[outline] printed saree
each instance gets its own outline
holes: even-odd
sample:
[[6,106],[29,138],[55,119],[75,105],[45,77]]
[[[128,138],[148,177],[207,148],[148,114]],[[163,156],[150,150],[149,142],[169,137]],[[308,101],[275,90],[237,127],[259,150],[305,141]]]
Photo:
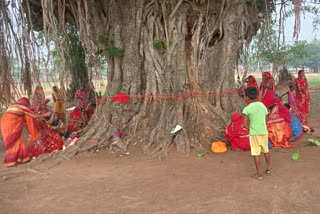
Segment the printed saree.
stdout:
[[[303,79],[299,77],[294,80],[294,83],[296,87],[296,105],[300,110],[301,112],[305,114],[306,118],[307,117],[309,113],[310,103],[310,99],[308,83],[307,79],[303,80]],[[305,90],[306,91],[301,91],[301,90]]]

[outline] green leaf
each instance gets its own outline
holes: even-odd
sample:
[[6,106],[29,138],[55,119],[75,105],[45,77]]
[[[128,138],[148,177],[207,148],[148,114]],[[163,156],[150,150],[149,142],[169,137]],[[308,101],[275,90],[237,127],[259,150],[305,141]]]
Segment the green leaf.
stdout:
[[204,153],[197,153],[198,158],[199,157],[203,157],[204,155]]
[[299,153],[293,153],[291,157],[292,160],[298,160],[299,158]]

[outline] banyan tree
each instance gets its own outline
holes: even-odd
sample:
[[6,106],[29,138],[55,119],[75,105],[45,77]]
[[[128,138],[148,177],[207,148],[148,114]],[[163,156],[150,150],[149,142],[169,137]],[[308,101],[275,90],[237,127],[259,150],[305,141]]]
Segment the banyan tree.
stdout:
[[[25,67],[24,73],[37,73],[38,69],[32,61],[35,55],[23,50],[33,43],[33,31],[43,31],[47,40],[54,41],[57,49],[64,56],[66,47],[61,41],[67,38],[67,33],[62,30],[67,22],[76,28],[87,57],[97,56],[105,58],[108,65],[108,79],[104,97],[99,100],[97,110],[92,120],[83,131],[83,135],[77,144],[63,152],[70,155],[90,149],[107,148],[115,148],[126,150],[130,146],[140,146],[146,154],[167,154],[171,144],[180,152],[188,152],[193,148],[197,149],[205,147],[215,140],[221,138],[221,132],[232,112],[240,110],[241,101],[235,92],[235,67],[243,46],[250,43],[252,38],[270,18],[270,14],[274,9],[276,1],[256,0],[67,0],[19,0],[11,2],[3,0],[1,4],[1,17],[4,21],[0,24],[1,47],[6,46],[6,28],[10,22],[9,13],[19,14],[20,18],[17,23],[22,29],[16,42],[20,45]],[[111,102],[112,98],[121,92],[129,96],[126,103]],[[174,136],[170,136],[170,131],[179,124],[183,129]],[[6,57],[8,46],[2,50],[2,58]],[[14,12],[7,8],[15,2]],[[13,33],[10,40],[15,40]],[[64,60],[69,60],[67,54]],[[301,4],[299,0],[294,4]]]

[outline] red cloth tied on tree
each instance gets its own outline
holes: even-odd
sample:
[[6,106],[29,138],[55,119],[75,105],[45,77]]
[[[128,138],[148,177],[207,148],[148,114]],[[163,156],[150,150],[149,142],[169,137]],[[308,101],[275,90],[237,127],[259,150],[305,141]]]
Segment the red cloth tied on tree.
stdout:
[[[260,86],[261,88],[261,102],[268,108],[273,104],[273,100],[275,92],[275,81],[270,72],[264,72],[263,75],[263,79]],[[272,89],[267,88],[268,86],[269,88],[272,84]]]
[[120,102],[124,104],[126,104],[126,103],[128,99],[128,95],[124,94],[126,93],[121,92],[113,98],[111,102],[116,102],[116,101]]
[[232,120],[231,122],[226,128],[224,132],[227,141],[231,143],[231,149],[235,149],[250,150],[249,137],[248,139],[249,134],[249,130],[243,128],[243,116],[242,116],[238,113],[234,113],[232,116]]
[[309,113],[310,103],[310,99],[308,83],[307,79],[303,79],[299,77],[294,80],[294,83],[296,87],[296,97],[295,102],[296,100],[296,105],[300,110],[300,111],[304,113],[306,117],[307,117]]

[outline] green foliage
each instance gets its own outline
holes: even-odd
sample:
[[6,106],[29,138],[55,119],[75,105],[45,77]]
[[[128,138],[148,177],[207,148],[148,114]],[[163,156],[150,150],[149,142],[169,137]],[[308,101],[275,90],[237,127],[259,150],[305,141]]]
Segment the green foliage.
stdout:
[[235,1],[232,3],[236,6],[238,6],[240,3],[240,1]]
[[69,49],[70,63],[70,67],[73,68],[80,67],[78,66],[86,67],[85,62],[85,52],[83,48],[82,43],[79,39],[79,37],[77,29],[72,25],[67,23],[66,25],[66,29],[67,35],[69,42]]
[[[154,42],[154,46],[158,49],[166,49],[167,47],[167,40],[157,40]],[[170,45],[173,44],[173,40],[170,40],[169,43]]]
[[99,42],[105,45],[105,49],[104,49],[106,53],[107,53],[109,57],[119,57],[123,56],[124,52],[124,50],[115,46],[113,39],[107,37],[101,36],[99,36]]
[[308,140],[310,143],[306,145],[309,145],[320,146],[320,142],[317,140],[312,139],[308,139]]

